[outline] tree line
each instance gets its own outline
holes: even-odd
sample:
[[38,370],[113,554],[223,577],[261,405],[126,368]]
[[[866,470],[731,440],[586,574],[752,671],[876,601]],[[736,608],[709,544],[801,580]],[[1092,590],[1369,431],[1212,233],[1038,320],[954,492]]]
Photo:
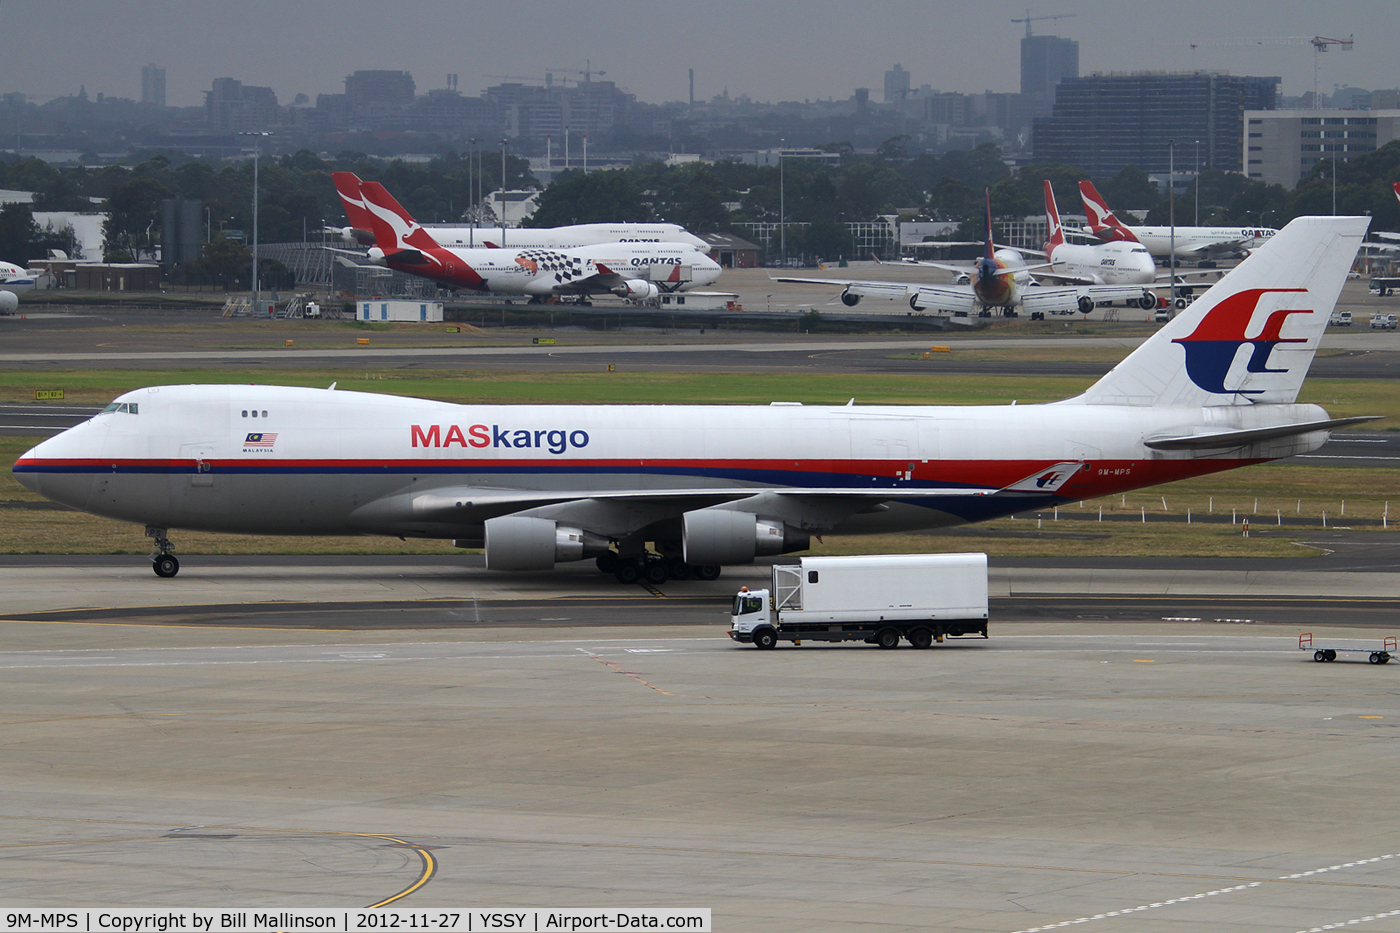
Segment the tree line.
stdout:
[[[893,137],[868,155],[839,142],[822,148],[840,158],[838,165],[791,157],[780,168],[729,161],[669,165],[653,161],[620,169],[562,173],[540,195],[532,226],[629,221],[670,221],[697,233],[746,232],[745,223],[786,221],[808,225],[788,231],[789,251],[835,257],[851,252],[845,223],[898,213],[910,219],[953,221],[962,225],[955,239],[982,237],[984,189],[990,189],[995,217],[1017,219],[1043,211],[1042,180],[1050,180],[1064,213],[1079,212],[1078,181],[1092,176],[1075,166],[1032,162],[1013,174],[995,143],[941,154],[905,155],[903,137]],[[253,162],[196,159],[177,152],[149,152],[113,166],[57,168],[36,158],[0,161],[0,188],[35,191],[33,210],[105,211],[108,215],[104,253],[108,260],[130,259],[159,243],[162,199],[197,198],[204,204],[208,263],[227,268],[248,261],[229,231],[251,232]],[[304,150],[259,160],[259,233],[261,242],[317,240],[322,226],[345,226],[346,219],[330,179],[331,171],[347,171],[384,184],[421,223],[464,222],[477,210],[476,191],[490,192],[502,186],[502,162],[490,153],[479,163],[455,152],[423,162],[386,161],[348,150],[329,160]],[[1300,214],[1332,213],[1332,162],[1319,162],[1292,192],[1233,173],[1206,171],[1177,200],[1177,223],[1195,222],[1198,200],[1200,224],[1279,227]],[[1400,178],[1400,141],[1337,166],[1336,203],[1338,213],[1373,215],[1373,229],[1400,230],[1400,207],[1389,185]],[[1092,179],[1115,210],[1146,212],[1146,223],[1166,223],[1169,204],[1144,172],[1131,166],[1111,177]],[[0,259],[20,263],[43,256],[54,238],[34,226],[27,205],[11,205],[0,212]],[[524,158],[507,156],[504,183],[511,188],[541,188]]]

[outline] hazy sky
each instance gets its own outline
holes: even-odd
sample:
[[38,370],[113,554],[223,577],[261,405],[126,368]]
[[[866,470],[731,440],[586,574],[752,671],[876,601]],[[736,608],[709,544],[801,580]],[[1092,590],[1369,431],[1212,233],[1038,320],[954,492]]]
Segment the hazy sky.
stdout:
[[[343,91],[343,77],[359,68],[411,71],[421,92],[444,85],[448,72],[460,75],[460,90],[472,95],[508,76],[542,77],[546,68],[583,68],[586,61],[644,102],[686,99],[688,68],[695,68],[697,100],[725,90],[760,100],[847,99],[855,87],[868,87],[881,100],[884,71],[897,61],[911,72],[912,84],[965,92],[1019,90],[1019,42],[1025,27],[1009,20],[1027,15],[1025,1],[867,0],[857,3],[631,0],[470,2],[466,0],[223,0],[0,0],[0,92],[21,91],[41,100],[86,90],[140,99],[140,67],[151,62],[166,67],[168,104],[196,106],[217,76],[272,87],[283,104],[296,95]],[[1307,43],[1259,45],[1251,40],[1356,34],[1356,50],[1321,55],[1321,89],[1345,83],[1370,89],[1400,86],[1400,4],[1390,0],[1333,0],[1329,3],[1210,0],[1109,1],[1041,0],[1031,14],[1074,13],[1074,18],[1033,24],[1038,33],[1057,33],[1081,42],[1081,72],[1197,68],[1282,77],[1286,95],[1312,90],[1314,53]]]

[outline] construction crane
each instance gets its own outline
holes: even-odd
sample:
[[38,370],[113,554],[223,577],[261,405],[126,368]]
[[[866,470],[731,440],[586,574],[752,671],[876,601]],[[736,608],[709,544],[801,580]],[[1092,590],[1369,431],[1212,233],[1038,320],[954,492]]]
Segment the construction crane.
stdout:
[[591,60],[586,60],[585,69],[546,67],[546,84],[552,83],[552,73],[559,72],[573,74],[580,74],[584,76],[584,83],[591,83],[591,79],[594,74],[601,76],[606,74],[607,72],[600,69],[596,70],[591,68]]
[[1053,14],[1036,16],[1032,17],[1028,8],[1024,18],[1013,18],[1010,22],[1017,23],[1025,23],[1027,39],[1032,37],[1032,30],[1031,23],[1036,21],[1051,20],[1056,20],[1064,18],[1072,18],[1078,15],[1073,13],[1067,14]]
[[1317,107],[1319,95],[1320,55],[1335,46],[1341,51],[1352,51],[1354,47],[1354,34],[1344,39],[1331,38],[1322,36],[1302,37],[1262,37],[1200,41],[1189,43],[1193,56],[1193,71],[1194,69],[1194,51],[1198,46],[1282,46],[1311,45],[1314,51],[1314,107]]

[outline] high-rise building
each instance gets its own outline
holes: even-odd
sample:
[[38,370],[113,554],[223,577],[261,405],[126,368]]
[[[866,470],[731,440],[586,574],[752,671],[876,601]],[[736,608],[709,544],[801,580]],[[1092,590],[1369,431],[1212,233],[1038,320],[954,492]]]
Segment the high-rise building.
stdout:
[[370,107],[408,107],[414,103],[416,85],[410,73],[405,71],[360,70],[345,78],[345,91],[351,108],[357,110]]
[[164,67],[153,64],[148,64],[142,68],[141,74],[142,82],[142,103],[162,107],[166,107],[166,73]]
[[1079,43],[1075,40],[1052,36],[1027,36],[1021,40],[1021,94],[1052,96],[1057,85],[1063,80],[1077,78],[1079,74]]
[[884,102],[898,104],[905,100],[910,90],[910,74],[899,64],[895,64],[892,69],[884,73]]
[[1280,77],[1233,76],[1224,74],[1148,72],[1122,75],[1095,75],[1063,82],[1057,87],[1052,116],[1034,120],[1033,158],[1074,165],[1098,177],[1111,176],[1130,164],[1150,173],[1166,173],[1169,163],[1169,140],[1176,143],[1175,169],[1192,173],[1199,145],[1199,168],[1241,172],[1245,110],[1275,110],[1280,94]]

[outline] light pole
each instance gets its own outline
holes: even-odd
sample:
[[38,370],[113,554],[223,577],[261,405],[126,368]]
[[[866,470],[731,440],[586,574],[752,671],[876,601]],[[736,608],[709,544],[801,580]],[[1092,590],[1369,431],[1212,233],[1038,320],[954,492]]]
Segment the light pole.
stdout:
[[1174,139],[1169,141],[1169,222],[1170,226],[1169,235],[1169,285],[1170,306],[1175,309],[1176,302],[1176,271],[1175,238],[1174,201]]
[[[469,181],[468,189],[469,201],[474,200],[475,192],[475,158],[477,141],[474,137],[469,139],[470,146],[468,155]],[[473,204],[471,211],[471,232],[469,236],[469,247],[474,247],[474,233],[476,225],[476,208]]]
[[[259,241],[258,224],[259,214],[258,177],[260,150],[260,140],[254,140],[254,173],[252,197],[253,222],[252,239],[252,303],[255,315],[259,309],[260,294],[259,285],[259,256],[258,245]],[[241,136],[263,137],[270,136],[270,132],[260,131],[240,132]]]
[[785,179],[783,161],[783,148],[786,140],[780,140],[780,146],[778,152],[778,156],[780,172],[780,237],[782,266],[786,268],[786,248],[785,201]]
[[1195,217],[1194,224],[1199,227],[1199,194],[1200,172],[1199,145],[1199,138],[1195,142],[1195,179],[1194,183],[1195,195]]
[[500,247],[505,248],[506,212],[506,152],[509,141],[508,138],[502,138],[501,143],[502,164],[501,173],[501,194],[500,198],[501,212],[501,224],[502,230]]

